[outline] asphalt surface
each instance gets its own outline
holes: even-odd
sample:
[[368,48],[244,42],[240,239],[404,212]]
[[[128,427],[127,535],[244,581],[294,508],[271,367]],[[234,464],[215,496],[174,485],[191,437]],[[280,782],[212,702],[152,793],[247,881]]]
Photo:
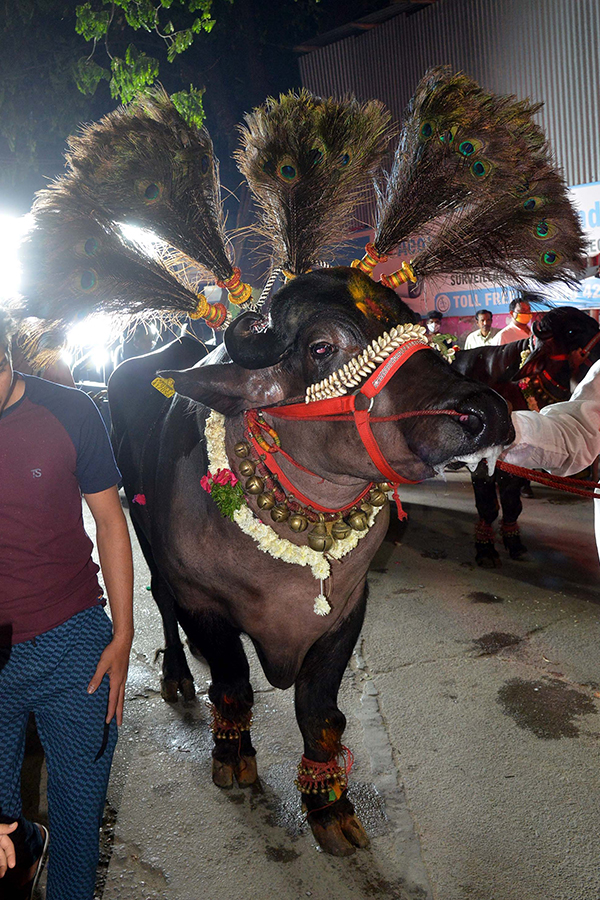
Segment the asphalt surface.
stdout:
[[[320,852],[302,815],[294,778],[302,747],[293,712],[293,692],[271,689],[249,647],[256,699],[253,738],[258,754],[260,788],[222,791],[211,784],[211,739],[206,699],[210,672],[190,656],[198,693],[196,703],[167,705],[159,695],[161,628],[142,558],[136,548],[136,631],[127,696],[126,716],[115,758],[103,837],[103,861],[98,896],[106,900],[239,900],[257,897],[295,900],[600,900],[598,837],[600,833],[600,574],[593,536],[591,503],[534,486],[535,499],[523,501],[522,536],[530,551],[525,561],[510,561],[501,548],[502,568],[490,571],[475,567],[472,543],[475,514],[468,474],[461,472],[402,490],[408,523],[395,522],[371,567],[371,592],[365,626],[340,691],[340,706],[349,720],[344,740],[354,754],[350,793],[371,839],[371,847],[343,860]],[[35,778],[35,753],[28,757]]]

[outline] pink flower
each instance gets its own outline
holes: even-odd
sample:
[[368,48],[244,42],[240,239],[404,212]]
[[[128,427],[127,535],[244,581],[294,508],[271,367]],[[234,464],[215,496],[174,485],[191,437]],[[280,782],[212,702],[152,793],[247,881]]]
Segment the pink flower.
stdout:
[[132,501],[134,503],[144,506],[146,505],[146,498],[144,494],[138,493],[133,496]]
[[211,493],[212,483],[211,484],[212,477],[209,471],[206,476],[203,476],[200,480],[200,485],[206,492]]
[[230,483],[234,486],[237,482],[237,477],[228,469],[219,469],[213,477],[213,483],[221,485],[226,485]]

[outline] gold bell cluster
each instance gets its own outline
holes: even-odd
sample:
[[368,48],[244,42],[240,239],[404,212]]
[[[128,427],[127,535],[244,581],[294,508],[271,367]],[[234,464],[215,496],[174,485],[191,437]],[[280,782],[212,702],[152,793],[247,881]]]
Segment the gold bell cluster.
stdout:
[[355,357],[336,371],[321,381],[308,386],[305,397],[306,403],[318,400],[327,399],[345,395],[351,389],[355,388],[366,378],[388,357],[402,344],[410,340],[418,340],[426,344],[425,330],[421,325],[407,324],[397,326],[375,339],[371,343],[359,356]]
[[362,532],[368,529],[370,517],[375,507],[381,507],[386,503],[387,493],[392,488],[386,481],[373,486],[367,496],[357,506],[326,521],[324,515],[320,514],[316,523],[309,518],[305,509],[289,509],[289,500],[280,488],[278,498],[273,490],[267,488],[266,479],[257,473],[257,463],[250,458],[251,448],[247,441],[240,441],[234,447],[234,452],[240,460],[238,467],[241,477],[245,479],[244,488],[247,493],[255,497],[259,509],[270,511],[271,519],[277,523],[286,523],[293,533],[301,533],[313,526],[307,534],[308,543],[311,549],[323,553],[329,551],[337,541],[344,541],[353,531]]

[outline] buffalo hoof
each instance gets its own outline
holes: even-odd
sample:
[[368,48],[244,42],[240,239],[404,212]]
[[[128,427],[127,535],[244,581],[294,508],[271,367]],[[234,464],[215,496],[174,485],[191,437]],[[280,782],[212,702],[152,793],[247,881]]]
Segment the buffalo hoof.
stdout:
[[235,776],[239,787],[247,787],[253,785],[257,782],[258,776],[256,760],[256,756],[246,756],[242,755],[237,763],[235,767]]
[[234,766],[226,762],[213,758],[212,765],[212,780],[215,785],[223,789],[228,789],[232,788],[234,780]]
[[161,680],[161,695],[164,700],[169,703],[176,703],[178,700],[178,692],[180,692],[184,701],[189,702],[195,700],[196,695],[193,679],[189,678],[183,678],[179,679],[162,677]]
[[480,567],[489,569],[494,568],[501,567],[501,562],[500,557],[493,544],[489,543],[480,543],[476,542],[475,546],[476,550],[476,564]]
[[234,778],[240,788],[253,786],[258,780],[257,766],[255,756],[242,756],[233,761],[226,761],[213,758],[212,769],[212,779],[214,784],[219,787],[225,789],[230,789],[234,783]]
[[340,857],[346,857],[355,853],[357,848],[365,849],[369,847],[369,839],[360,821],[356,816],[352,805],[344,795],[340,800],[322,810],[316,809],[309,813],[308,820],[315,838],[322,849],[329,854]]

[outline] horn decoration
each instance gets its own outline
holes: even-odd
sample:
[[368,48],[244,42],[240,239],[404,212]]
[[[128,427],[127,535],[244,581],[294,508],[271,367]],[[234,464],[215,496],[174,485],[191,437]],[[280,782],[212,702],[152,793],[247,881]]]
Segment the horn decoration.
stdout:
[[372,341],[366,349],[358,356],[352,359],[326,378],[308,387],[306,391],[306,403],[319,400],[329,399],[347,394],[350,389],[355,388],[366,378],[388,357],[402,344],[410,340],[417,340],[427,345],[426,332],[424,326],[409,324],[397,326]]

